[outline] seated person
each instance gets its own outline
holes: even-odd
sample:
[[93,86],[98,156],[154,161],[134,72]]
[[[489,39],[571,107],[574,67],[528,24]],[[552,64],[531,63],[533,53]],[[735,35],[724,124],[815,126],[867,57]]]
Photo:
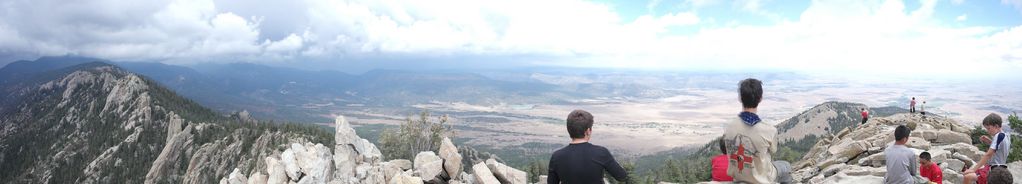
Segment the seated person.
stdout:
[[930,153],[926,152],[922,152],[919,156],[920,171],[919,169],[920,176],[927,178],[931,183],[942,184],[942,180],[943,176],[941,168],[935,163],[931,161],[931,157]]

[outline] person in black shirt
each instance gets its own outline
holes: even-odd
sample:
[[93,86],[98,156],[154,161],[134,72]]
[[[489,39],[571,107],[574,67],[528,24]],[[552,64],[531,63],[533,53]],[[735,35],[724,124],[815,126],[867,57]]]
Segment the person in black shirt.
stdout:
[[547,184],[584,184],[603,183],[604,171],[606,171],[618,181],[626,181],[628,176],[626,172],[615,160],[607,148],[588,143],[592,135],[593,116],[589,113],[583,110],[573,110],[567,118],[567,130],[572,140],[569,145],[554,152],[551,156],[549,167]]

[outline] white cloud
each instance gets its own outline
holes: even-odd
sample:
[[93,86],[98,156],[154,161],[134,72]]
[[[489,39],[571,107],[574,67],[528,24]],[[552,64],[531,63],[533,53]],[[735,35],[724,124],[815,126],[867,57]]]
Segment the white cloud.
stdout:
[[966,21],[968,18],[967,14],[963,14],[961,15],[960,15],[956,17],[956,21]]
[[295,51],[301,49],[303,41],[301,37],[294,34],[290,34],[290,35],[283,39],[278,41],[272,42],[268,40],[264,42],[269,45],[266,47],[266,51],[271,52],[284,52]]
[[1022,0],[1001,0],[1002,5],[1003,4],[1010,5],[1021,11],[1022,11]]
[[[983,27],[955,27],[933,17],[937,0],[923,0],[919,8],[908,10],[900,0],[838,1],[816,0],[795,20],[776,19],[768,25],[703,26],[714,17],[702,17],[696,12],[668,12],[660,16],[642,15],[626,22],[611,5],[581,0],[546,1],[448,0],[422,1],[385,0],[319,0],[273,1],[271,7],[264,8],[208,0],[174,0],[139,3],[124,3],[109,1],[78,1],[71,3],[55,0],[15,0],[0,3],[0,53],[24,52],[51,55],[71,53],[115,59],[165,59],[182,62],[227,59],[273,62],[310,59],[343,61],[348,58],[370,58],[391,55],[405,55],[424,58],[456,58],[462,56],[513,57],[519,55],[531,55],[541,59],[517,62],[559,65],[647,68],[792,68],[819,71],[862,71],[886,73],[900,73],[924,66],[921,70],[932,72],[975,72],[987,66],[1017,65],[1021,62],[1018,25],[1010,29]],[[732,3],[741,10],[773,15],[761,8],[771,1],[745,0]],[[721,2],[710,0],[688,0],[684,3],[696,9]],[[696,31],[680,34],[670,31],[677,28]],[[962,21],[968,18],[964,13],[955,20]],[[1017,1],[1002,1],[1009,5]]]

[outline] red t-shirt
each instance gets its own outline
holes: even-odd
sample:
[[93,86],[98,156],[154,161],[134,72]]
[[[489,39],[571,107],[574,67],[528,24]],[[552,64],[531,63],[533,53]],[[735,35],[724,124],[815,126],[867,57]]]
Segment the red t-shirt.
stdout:
[[861,116],[862,114],[862,118],[867,118],[868,116],[868,111],[862,111]]
[[942,184],[942,172],[939,166],[935,163],[932,163],[928,166],[921,166],[919,171],[921,176],[928,178],[931,182],[934,182],[938,184]]
[[728,167],[729,163],[727,155],[721,154],[722,155],[716,156],[712,159],[712,181],[733,181],[733,178],[727,174]]

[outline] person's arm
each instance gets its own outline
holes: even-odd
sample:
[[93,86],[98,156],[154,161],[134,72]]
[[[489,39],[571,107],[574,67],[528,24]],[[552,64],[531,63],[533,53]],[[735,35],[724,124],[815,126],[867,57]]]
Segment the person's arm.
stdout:
[[767,137],[769,138],[768,141],[770,142],[768,150],[770,154],[776,153],[778,148],[776,136],[777,134],[777,130],[773,128],[772,132],[769,133]]
[[[963,173],[973,173],[978,169],[987,163],[992,156],[996,153],[996,150],[998,146],[999,141],[992,141],[988,150],[974,166],[968,170],[967,170]],[[1002,137],[998,136],[998,139]]]
[[610,153],[610,152],[605,150],[604,163],[604,169],[612,176],[617,180],[620,181],[626,181],[628,178],[627,172],[619,164]]
[[559,184],[560,182],[559,176],[555,170],[556,166],[553,158],[552,157],[550,161],[548,164],[548,174],[547,183],[550,184]]
[[912,162],[909,167],[910,174],[913,176],[920,176],[919,172],[920,168],[920,165],[917,157],[913,156],[910,160]]
[[[939,166],[934,168],[933,174],[932,178],[933,177],[938,181],[943,181],[943,176],[942,171]],[[936,166],[935,164],[934,166]]]
[[965,172],[966,173],[973,173],[981,167],[984,166],[995,153],[995,148],[991,147],[974,166]]

